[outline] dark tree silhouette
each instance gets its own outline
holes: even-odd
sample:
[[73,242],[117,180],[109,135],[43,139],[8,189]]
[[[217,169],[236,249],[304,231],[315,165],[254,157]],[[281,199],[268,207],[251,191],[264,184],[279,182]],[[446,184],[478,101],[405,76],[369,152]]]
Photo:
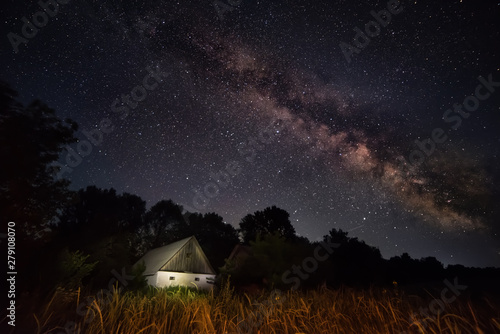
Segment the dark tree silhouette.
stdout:
[[210,262],[216,270],[223,265],[226,257],[228,257],[232,250],[239,242],[237,231],[232,225],[225,223],[222,217],[215,213],[208,213],[203,215],[196,213],[198,214],[189,214],[188,217],[190,226],[193,233],[202,247]]
[[348,232],[345,232],[341,229],[336,229],[334,228],[329,231],[328,235],[327,235],[322,238],[326,241],[328,239],[332,242],[334,243],[345,244],[349,241]]
[[74,132],[77,128],[77,124],[68,119],[64,122],[57,118],[54,110],[39,101],[35,101],[25,107],[16,100],[18,94],[5,83],[0,82],[0,192],[0,216],[4,219],[16,222],[17,240],[26,239],[31,240],[40,239],[60,208],[71,199],[71,193],[67,188],[69,182],[65,180],[55,180],[55,170],[52,164],[57,161],[64,146],[75,141]]
[[426,257],[419,260],[411,258],[408,253],[403,253],[402,255],[393,257],[388,260],[388,272],[393,279],[403,284],[410,284],[421,283],[444,278],[445,271],[443,264],[434,257]]
[[335,243],[339,245],[324,263],[319,270],[319,275],[324,277],[326,282],[330,285],[335,286],[342,284],[354,286],[365,286],[374,283],[380,283],[384,278],[384,263],[379,249],[368,245],[366,243],[355,238],[348,237],[348,233],[341,230],[333,229],[328,234],[324,236],[324,241]]
[[144,227],[141,232],[142,235],[146,243],[146,249],[156,248],[187,237],[192,236],[192,231],[186,221],[182,214],[183,208],[179,205],[170,200],[162,200],[154,205],[146,214]]
[[420,266],[425,275],[426,278],[433,277],[441,277],[439,276],[443,274],[444,268],[443,264],[434,257],[426,257],[420,259]]
[[82,189],[78,191],[71,205],[66,207],[60,217],[60,222],[56,225],[60,231],[66,234],[84,234],[88,242],[88,238],[93,239],[120,233],[134,233],[142,226],[146,203],[138,196],[126,193],[118,196],[115,189],[101,189],[94,186],[89,186],[85,189]]
[[404,252],[401,256],[396,256],[389,259],[388,264],[388,271],[390,276],[395,280],[400,283],[405,284],[410,282],[415,281],[415,277],[418,273],[418,260],[411,258],[408,253]]
[[16,290],[26,292],[41,288],[40,282],[47,272],[48,258],[53,262],[58,253],[52,251],[53,245],[50,241],[53,236],[49,227],[62,207],[71,201],[72,193],[68,189],[69,181],[56,179],[56,170],[51,166],[57,161],[64,146],[75,141],[74,133],[78,126],[70,120],[62,121],[56,116],[55,111],[39,101],[35,101],[27,106],[22,105],[17,99],[18,94],[5,83],[0,82],[0,216],[4,225],[10,221],[15,222],[16,240],[16,269],[19,274],[16,284]]
[[[278,233],[267,234],[254,241],[250,241],[248,257],[242,258],[238,264],[228,260],[222,270],[222,276],[230,276],[232,284],[238,287],[243,287],[251,285],[269,289],[274,288],[289,288],[290,284],[284,281],[283,276],[294,266],[302,263],[302,261],[313,253],[311,246],[307,241],[303,239],[287,240]],[[301,280],[301,287],[310,285],[311,282]],[[286,275],[297,277],[295,273],[289,273]],[[307,279],[311,276],[306,272]]]
[[78,190],[73,203],[65,208],[60,216],[60,222],[54,227],[58,234],[57,244],[61,247],[66,247],[72,251],[80,250],[89,255],[89,260],[93,262],[97,261],[96,272],[93,276],[96,284],[106,280],[109,275],[110,270],[126,266],[137,258],[137,233],[141,227],[145,213],[145,203],[140,197],[126,193],[118,195],[114,189],[101,189],[94,186],[90,186],[85,189]]
[[251,241],[255,241],[259,235],[263,236],[276,233],[288,240],[292,240],[296,237],[295,230],[289,219],[289,214],[285,210],[272,206],[273,207],[268,207],[262,211],[256,211],[255,213],[246,215],[241,221],[238,232],[242,235],[244,243],[248,244]]

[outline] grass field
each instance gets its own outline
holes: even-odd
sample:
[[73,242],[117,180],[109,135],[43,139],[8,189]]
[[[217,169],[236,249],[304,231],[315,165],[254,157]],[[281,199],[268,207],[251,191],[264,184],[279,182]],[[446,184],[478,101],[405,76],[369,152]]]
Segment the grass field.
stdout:
[[[32,315],[37,333],[122,333],[126,334],[153,333],[324,333],[423,333],[500,333],[500,304],[488,297],[473,298],[464,295],[444,304],[438,291],[434,294],[424,289],[419,297],[399,289],[387,289],[376,288],[361,290],[345,288],[308,291],[264,292],[253,295],[239,294],[227,285],[218,292],[202,293],[185,289],[153,290],[143,293],[133,292],[101,294],[98,298],[84,296],[78,291],[71,293],[56,291],[42,309]],[[445,311],[436,314],[424,309],[439,309],[440,299]]]

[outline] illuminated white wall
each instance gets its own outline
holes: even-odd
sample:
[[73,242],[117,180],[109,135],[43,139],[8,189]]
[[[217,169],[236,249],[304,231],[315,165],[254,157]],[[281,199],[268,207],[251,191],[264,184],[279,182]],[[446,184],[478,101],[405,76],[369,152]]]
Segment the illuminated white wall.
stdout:
[[182,286],[190,287],[205,290],[209,290],[213,288],[213,284],[208,282],[215,280],[215,275],[205,274],[184,273],[176,272],[159,271],[154,275],[147,277],[148,281],[148,284],[161,288],[161,287]]

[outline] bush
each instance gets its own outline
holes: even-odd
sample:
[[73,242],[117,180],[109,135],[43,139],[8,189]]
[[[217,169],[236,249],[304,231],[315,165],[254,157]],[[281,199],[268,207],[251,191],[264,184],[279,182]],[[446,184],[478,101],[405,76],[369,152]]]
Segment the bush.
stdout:
[[95,267],[98,262],[90,263],[86,263],[86,262],[90,255],[85,255],[80,251],[70,252],[66,247],[62,252],[60,256],[59,265],[59,271],[60,275],[59,282],[59,286],[63,288],[68,290],[72,290],[76,289],[82,285],[82,281],[87,277],[88,277]]

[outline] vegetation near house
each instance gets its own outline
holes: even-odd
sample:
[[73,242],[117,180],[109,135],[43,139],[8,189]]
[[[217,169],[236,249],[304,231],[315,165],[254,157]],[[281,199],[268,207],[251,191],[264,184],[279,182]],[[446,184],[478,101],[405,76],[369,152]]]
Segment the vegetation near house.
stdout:
[[60,280],[62,288],[70,290],[78,289],[79,287],[83,285],[83,279],[89,276],[96,266],[97,262],[91,263],[87,263],[87,259],[89,258],[89,255],[85,255],[80,251],[70,252],[66,249],[62,251],[61,256],[58,260],[59,265],[59,269],[61,276]]

